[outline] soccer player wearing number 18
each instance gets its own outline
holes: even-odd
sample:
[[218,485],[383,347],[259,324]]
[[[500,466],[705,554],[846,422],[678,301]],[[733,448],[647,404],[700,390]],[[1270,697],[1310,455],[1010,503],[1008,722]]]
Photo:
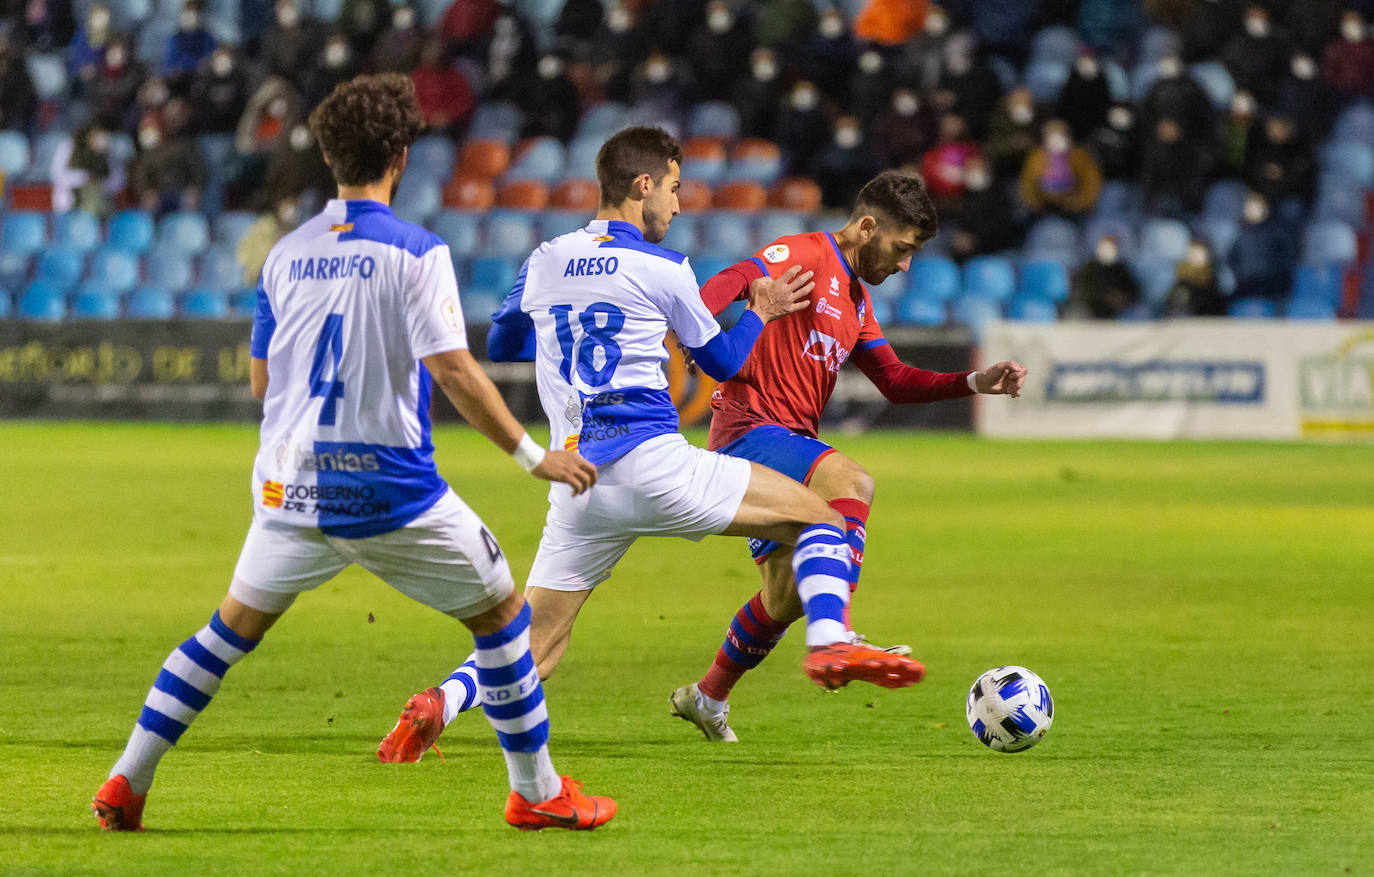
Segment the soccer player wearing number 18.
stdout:
[[338,183],[339,197],[274,247],[263,269],[251,345],[253,391],[265,403],[260,446],[254,473],[254,517],[225,600],[207,625],[171,652],[152,686],[126,748],[91,804],[104,830],[142,831],[142,811],[158,762],[209,704],[229,668],[248,654],[301,592],[317,587],[355,562],[407,595],[459,620],[475,634],[475,685],[507,761],[511,787],[504,815],[516,828],[595,828],[615,815],[615,801],[584,795],[578,783],[555,773],[548,751],[549,715],[528,645],[529,609],[515,589],[506,560],[480,519],[444,482],[433,463],[428,408],[431,375],[470,423],[534,474],[583,493],[597,479],[593,466],[573,452],[544,450],[527,436],[467,349],[465,328],[448,248],[435,236],[396,217],[388,206],[423,123],[410,78],[394,74],[356,79],[341,85],[311,114],[311,126]]

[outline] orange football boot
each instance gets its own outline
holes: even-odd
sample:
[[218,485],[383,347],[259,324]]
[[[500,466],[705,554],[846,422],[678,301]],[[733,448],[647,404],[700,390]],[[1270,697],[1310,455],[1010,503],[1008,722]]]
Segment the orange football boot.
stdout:
[[512,789],[505,808],[505,821],[523,831],[535,831],[545,828],[562,828],[578,830],[591,830],[609,821],[617,812],[616,802],[608,797],[588,796],[581,791],[582,783],[563,775],[561,792],[549,800],[533,804]]
[[139,795],[133,793],[126,777],[118,774],[107,780],[101,787],[92,801],[92,810],[97,817],[100,828],[107,831],[144,831],[141,816],[146,800],[146,794]]
[[436,743],[444,728],[443,719],[444,693],[440,688],[432,687],[414,695],[407,701],[394,728],[381,741],[377,753],[379,761],[386,763],[417,763],[431,746],[442,760],[443,756]]
[[924,665],[912,659],[864,645],[844,642],[838,642],[812,649],[805,658],[804,669],[807,676],[819,685],[831,690],[842,687],[852,681],[861,681],[892,689],[907,687],[921,681],[925,674]]

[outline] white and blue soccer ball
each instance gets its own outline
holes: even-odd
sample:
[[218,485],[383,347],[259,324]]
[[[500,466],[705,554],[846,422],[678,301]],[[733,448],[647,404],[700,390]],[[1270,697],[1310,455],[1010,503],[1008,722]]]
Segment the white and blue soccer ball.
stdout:
[[974,735],[986,746],[998,752],[1018,752],[1032,747],[1042,739],[1051,727],[1053,716],[1053,701],[1047,686],[1037,674],[1021,666],[1009,665],[990,669],[979,676],[969,691],[966,708],[967,720]]

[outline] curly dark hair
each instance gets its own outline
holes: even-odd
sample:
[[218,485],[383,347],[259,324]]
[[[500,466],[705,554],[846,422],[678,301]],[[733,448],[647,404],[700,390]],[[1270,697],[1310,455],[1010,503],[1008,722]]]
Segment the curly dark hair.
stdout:
[[851,219],[857,219],[865,215],[874,215],[881,223],[894,225],[900,228],[915,228],[923,232],[927,237],[932,236],[938,231],[938,220],[936,210],[924,183],[919,177],[896,171],[886,171],[866,183],[859,193]]
[[656,184],[669,170],[669,162],[674,161],[681,165],[683,158],[683,149],[670,134],[661,128],[650,126],[635,126],[623,129],[609,138],[599,150],[596,160],[596,170],[600,193],[600,205],[604,207],[616,206],[629,196],[631,185],[642,174],[648,173]]
[[363,75],[338,85],[310,115],[309,125],[323,153],[327,156],[335,180],[341,185],[364,185],[379,181],[404,150],[416,141],[425,126],[411,78],[402,74],[388,73],[376,75]]

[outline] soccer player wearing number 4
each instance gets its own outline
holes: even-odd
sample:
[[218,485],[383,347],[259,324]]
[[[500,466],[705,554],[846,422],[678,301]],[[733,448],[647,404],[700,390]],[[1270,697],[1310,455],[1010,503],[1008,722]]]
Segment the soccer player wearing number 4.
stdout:
[[[760,277],[777,276],[796,263],[815,273],[816,285],[808,310],[763,331],[753,356],[733,379],[721,383],[712,397],[713,415],[708,447],[761,464],[808,485],[844,517],[851,554],[850,590],[856,588],[864,554],[867,522],[874,495],[874,481],[861,466],[817,438],[820,417],[845,362],[851,360],[890,402],[927,402],[979,393],[1018,395],[1027,370],[1017,362],[1000,362],[976,372],[936,373],[902,364],[882,334],[865,283],[878,284],[899,270],[907,271],[912,257],[938,231],[935,210],[922,182],[915,177],[888,171],[871,180],[860,192],[848,223],[838,231],[781,237],[754,256],[712,277],[702,288],[703,301],[714,314],[722,311]],[[792,622],[801,617],[784,553],[772,542],[751,539],[750,548],[763,576],[763,588],[735,614],[711,667],[698,683],[681,687],[669,696],[672,713],[697,725],[709,740],[734,741],[737,737],[727,723],[729,693],[742,675],[765,658]],[[850,641],[863,642],[851,630]]]
[[[737,373],[766,324],[808,307],[812,276],[798,268],[751,283],[749,309],[727,334],[707,312],[686,256],[659,246],[677,209],[681,147],[661,128],[632,127],[615,134],[596,157],[601,207],[589,226],[541,245],[529,258],[494,323],[488,346],[493,359],[534,358],[541,401],[550,422],[552,447],[576,447],[598,467],[598,483],[581,498],[556,485],[551,489],[549,517],[524,591],[532,609],[531,646],[542,677],[550,673],[567,647],[575,617],[591,593],[639,536],[679,536],[695,540],[711,534],[758,536],[793,546],[789,577],[807,621],[806,674],[824,685],[860,680],[895,688],[919,682],[925,668],[907,658],[844,641],[843,609],[848,600],[849,557],[841,515],[800,483],[762,465],[690,446],[678,431],[678,415],[667,391],[665,333],[671,327],[705,372],[721,381]],[[441,685],[414,695],[377,751],[382,762],[417,762],[455,716],[475,704],[471,666],[464,664]]]
[[528,644],[530,610],[514,587],[506,560],[482,521],[444,482],[433,463],[428,410],[431,375],[470,423],[539,478],[564,483],[569,495],[584,493],[596,480],[595,468],[573,451],[545,451],[528,437],[467,349],[465,328],[448,247],[436,236],[396,218],[388,206],[423,123],[410,78],[394,74],[356,79],[341,85],[314,111],[309,122],[338,183],[338,198],[272,248],[263,271],[251,344],[253,392],[265,401],[260,447],[254,470],[254,517],[226,597],[208,624],[170,654],[153,683],[126,748],[91,804],[104,830],[142,831],[142,811],[158,762],[209,704],[229,667],[245,657],[301,592],[317,587],[356,562],[403,593],[461,621],[475,638],[475,685],[507,761],[511,790],[505,809],[506,820],[518,828],[596,828],[616,814],[614,800],[582,794],[579,783],[555,773],[548,751],[549,717]]

